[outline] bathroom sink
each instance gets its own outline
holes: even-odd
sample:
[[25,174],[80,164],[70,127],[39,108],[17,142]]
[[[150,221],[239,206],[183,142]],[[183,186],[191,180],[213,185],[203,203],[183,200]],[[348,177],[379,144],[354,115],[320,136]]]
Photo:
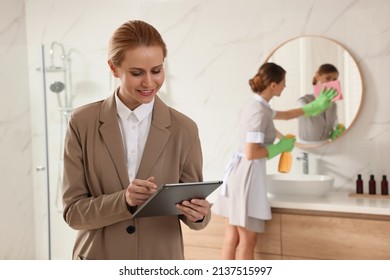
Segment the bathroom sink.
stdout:
[[272,174],[267,176],[268,182],[268,192],[273,195],[303,196],[314,197],[320,197],[326,195],[330,191],[332,187],[334,182],[334,178],[332,176],[324,175],[298,174]]

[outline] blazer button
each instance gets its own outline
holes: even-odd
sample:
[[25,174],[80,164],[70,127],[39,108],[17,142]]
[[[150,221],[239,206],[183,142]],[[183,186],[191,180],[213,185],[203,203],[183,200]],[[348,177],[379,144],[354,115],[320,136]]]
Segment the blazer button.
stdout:
[[135,231],[136,230],[135,227],[130,225],[130,226],[127,227],[126,230],[128,234],[133,234]]

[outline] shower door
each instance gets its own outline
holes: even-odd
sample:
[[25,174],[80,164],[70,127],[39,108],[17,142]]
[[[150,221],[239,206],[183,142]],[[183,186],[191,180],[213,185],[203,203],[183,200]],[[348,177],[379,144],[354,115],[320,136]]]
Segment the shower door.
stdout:
[[[45,214],[38,215],[37,228],[35,231],[37,242],[37,258],[58,259],[71,259],[72,250],[76,234],[76,231],[71,228],[64,222],[61,195],[61,187],[62,179],[64,138],[68,121],[73,108],[71,53],[61,44],[57,42],[53,42],[50,46],[42,46],[41,51],[41,66],[36,69],[38,74],[42,80],[42,92],[43,110],[37,113],[41,113],[44,127],[37,138],[39,152],[34,157],[39,159],[35,161],[41,163],[35,166],[37,175],[33,179],[40,199],[35,208]],[[46,241],[39,237],[42,233],[42,226],[47,230],[44,234]],[[39,215],[46,221],[39,221]]]

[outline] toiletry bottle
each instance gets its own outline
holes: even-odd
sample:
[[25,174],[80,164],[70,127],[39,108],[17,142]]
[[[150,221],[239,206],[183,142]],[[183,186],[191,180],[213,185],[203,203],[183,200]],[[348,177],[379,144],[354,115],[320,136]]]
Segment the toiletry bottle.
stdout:
[[381,194],[384,195],[388,195],[388,183],[386,175],[383,175],[383,177],[381,183]]
[[376,193],[376,184],[375,180],[374,175],[370,175],[369,186],[369,194],[371,194],[375,195]]
[[356,182],[356,193],[359,194],[363,194],[363,181],[361,175],[362,174],[358,174],[358,176]]
[[[278,171],[281,173],[287,173],[290,171],[292,164],[292,157],[291,152],[282,152],[280,156],[278,168]],[[293,138],[296,136],[292,134],[288,134],[284,137],[289,138]]]

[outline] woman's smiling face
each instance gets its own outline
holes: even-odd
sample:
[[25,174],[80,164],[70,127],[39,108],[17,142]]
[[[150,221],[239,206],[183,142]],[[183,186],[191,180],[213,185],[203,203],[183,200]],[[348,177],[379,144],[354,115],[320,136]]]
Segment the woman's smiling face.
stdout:
[[133,110],[142,104],[150,103],[152,101],[164,82],[165,76],[163,65],[164,60],[163,49],[159,46],[141,46],[134,49],[130,49],[125,52],[123,61],[120,66],[115,68],[114,76],[120,79],[121,84],[118,96],[121,100],[129,109]]

